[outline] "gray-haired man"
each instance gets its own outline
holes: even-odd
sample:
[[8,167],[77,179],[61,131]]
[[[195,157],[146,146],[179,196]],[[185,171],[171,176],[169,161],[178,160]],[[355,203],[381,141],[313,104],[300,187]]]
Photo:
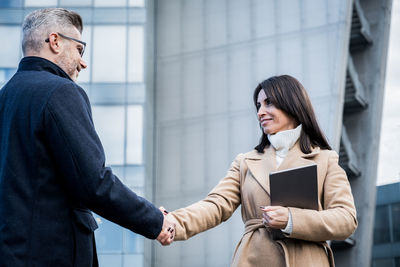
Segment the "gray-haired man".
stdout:
[[102,146],[93,126],[90,105],[85,92],[74,82],[81,70],[87,67],[82,57],[86,44],[81,40],[82,20],[78,14],[64,9],[52,8],[34,11],[25,18],[23,25],[23,38],[22,45],[24,57],[21,61],[17,72],[0,92],[0,266],[98,266],[93,231],[98,227],[90,211],[91,210],[122,226],[151,239],[157,238],[164,245],[170,244],[174,236],[174,223],[164,219],[164,214],[151,203],[135,194],[125,186],[120,181],[105,164],[105,158]]

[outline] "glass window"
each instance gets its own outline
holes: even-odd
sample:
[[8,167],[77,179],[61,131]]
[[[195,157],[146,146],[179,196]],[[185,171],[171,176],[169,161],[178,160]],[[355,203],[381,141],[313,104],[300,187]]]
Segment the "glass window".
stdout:
[[125,90],[126,84],[124,83],[94,83],[91,85],[92,91],[91,89],[91,94],[90,96],[92,103],[101,104],[121,104],[121,105],[125,103]]
[[142,26],[134,26],[129,28],[129,49],[128,56],[129,54],[128,69],[128,82],[143,82],[144,72],[144,30]]
[[396,242],[400,242],[400,203],[396,203],[391,205],[392,216],[393,234],[393,241]]
[[93,80],[95,82],[124,82],[126,75],[126,26],[94,26],[93,31],[94,40],[93,41],[93,58],[92,62]]
[[9,69],[5,69],[5,78],[7,82],[15,73],[16,73],[17,69],[18,68],[7,68]]
[[130,188],[139,187],[144,187],[144,177],[145,175],[143,166],[127,166],[125,171],[126,171],[125,175],[125,179],[124,183]]
[[[96,214],[94,216],[99,226],[99,227],[95,232],[95,236],[97,249],[99,253],[122,253],[123,228],[107,220]],[[111,265],[114,266],[116,265]]]
[[0,26],[0,36],[8,38],[2,41],[0,53],[0,68],[13,68],[18,66],[19,61],[21,57],[21,31],[20,27],[8,26]]
[[141,164],[143,161],[143,107],[139,105],[132,105],[128,107],[127,134],[127,164]]
[[388,212],[388,206],[377,206],[375,215],[374,232],[374,244],[387,243],[391,242],[390,241],[390,230]]
[[2,84],[6,82],[6,78],[5,71],[6,70],[0,69],[0,84]]
[[[144,251],[144,247],[143,249],[144,243],[144,237],[140,235],[134,233],[129,230],[125,229],[123,230],[124,236],[124,248],[123,252],[126,253],[143,253]],[[132,265],[135,266],[137,265]]]
[[138,103],[144,103],[145,101],[145,84],[141,83],[129,83],[131,84],[127,84],[127,103],[133,104],[133,103],[137,104]]
[[99,266],[110,267],[118,267],[122,266],[122,255],[120,254],[114,254],[108,255],[110,254],[104,254],[98,253]]
[[25,7],[55,7],[57,4],[57,0],[25,0]]
[[145,3],[145,0],[129,0],[129,6],[138,7],[144,7]]
[[22,7],[23,5],[23,0],[3,0],[1,1],[0,2],[0,8],[17,7]]
[[123,267],[141,266],[143,266],[144,262],[143,257],[144,259],[143,254],[135,254],[131,255],[124,255],[124,263]]
[[116,6],[120,7],[122,6],[126,6],[126,0],[94,0],[94,6],[97,7],[107,7],[112,6],[116,7]]
[[74,6],[72,7],[79,6],[91,6],[92,2],[92,0],[60,0],[60,6]]
[[15,7],[22,7],[23,5],[23,0],[3,0],[1,1],[0,2],[0,8]]
[[83,58],[83,60],[87,63],[88,67],[85,69],[81,70],[78,77],[78,82],[81,83],[86,82],[90,82],[90,73],[92,69],[90,58],[91,59],[92,42],[91,39],[92,33],[91,35],[92,27],[90,26],[84,26],[81,39],[87,43],[87,44]]
[[124,106],[93,106],[93,118],[95,127],[98,134],[103,145],[106,157],[106,165],[120,165],[124,163],[124,117]]

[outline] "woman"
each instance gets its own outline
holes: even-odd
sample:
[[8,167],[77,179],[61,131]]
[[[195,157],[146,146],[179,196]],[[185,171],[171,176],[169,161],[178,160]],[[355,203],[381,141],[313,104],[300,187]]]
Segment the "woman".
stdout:
[[[259,144],[251,151],[237,156],[227,174],[209,194],[206,198],[185,208],[179,209],[171,213],[177,221],[175,240],[184,240],[213,227],[228,219],[240,204],[245,228],[244,234],[236,248],[231,265],[243,267],[254,266],[334,266],[332,252],[325,240],[341,240],[351,235],[357,227],[356,212],[350,186],[345,172],[338,164],[338,154],[331,149],[318,125],[309,97],[303,86],[294,78],[287,75],[268,78],[256,88],[253,96],[259,122],[263,133]],[[269,185],[269,172],[317,163],[318,175],[318,211],[291,207],[270,206]],[[285,238],[275,241],[271,233],[275,231],[282,231]]]

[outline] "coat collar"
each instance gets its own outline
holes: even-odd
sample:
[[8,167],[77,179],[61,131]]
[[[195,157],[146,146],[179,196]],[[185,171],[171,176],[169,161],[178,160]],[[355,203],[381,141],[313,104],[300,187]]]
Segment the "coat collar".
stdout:
[[250,171],[254,178],[266,192],[269,196],[269,173],[273,171],[282,170],[296,167],[301,166],[309,165],[313,163],[310,159],[319,154],[321,149],[318,147],[313,148],[311,153],[307,154],[303,153],[300,148],[299,142],[296,143],[289,151],[287,155],[281,164],[277,169],[276,165],[275,150],[271,145],[264,149],[264,153],[260,153],[255,150],[250,152],[245,155],[245,161]]
[[18,71],[46,71],[61,77],[71,80],[71,79],[68,74],[65,73],[59,66],[52,62],[44,58],[40,57],[33,56],[30,56],[22,58],[19,64]]

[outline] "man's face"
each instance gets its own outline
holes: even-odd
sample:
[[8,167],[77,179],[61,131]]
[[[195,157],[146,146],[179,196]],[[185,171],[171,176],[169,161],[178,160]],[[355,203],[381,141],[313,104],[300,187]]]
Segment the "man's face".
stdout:
[[[83,45],[80,43],[70,39],[64,38],[59,35],[60,41],[62,44],[62,50],[57,59],[56,60],[56,64],[62,68],[69,76],[73,81],[76,81],[80,71],[88,66],[87,65],[81,56],[81,52],[83,49]],[[64,35],[80,40],[81,36],[79,32],[76,28],[73,28],[73,31],[66,32]]]

